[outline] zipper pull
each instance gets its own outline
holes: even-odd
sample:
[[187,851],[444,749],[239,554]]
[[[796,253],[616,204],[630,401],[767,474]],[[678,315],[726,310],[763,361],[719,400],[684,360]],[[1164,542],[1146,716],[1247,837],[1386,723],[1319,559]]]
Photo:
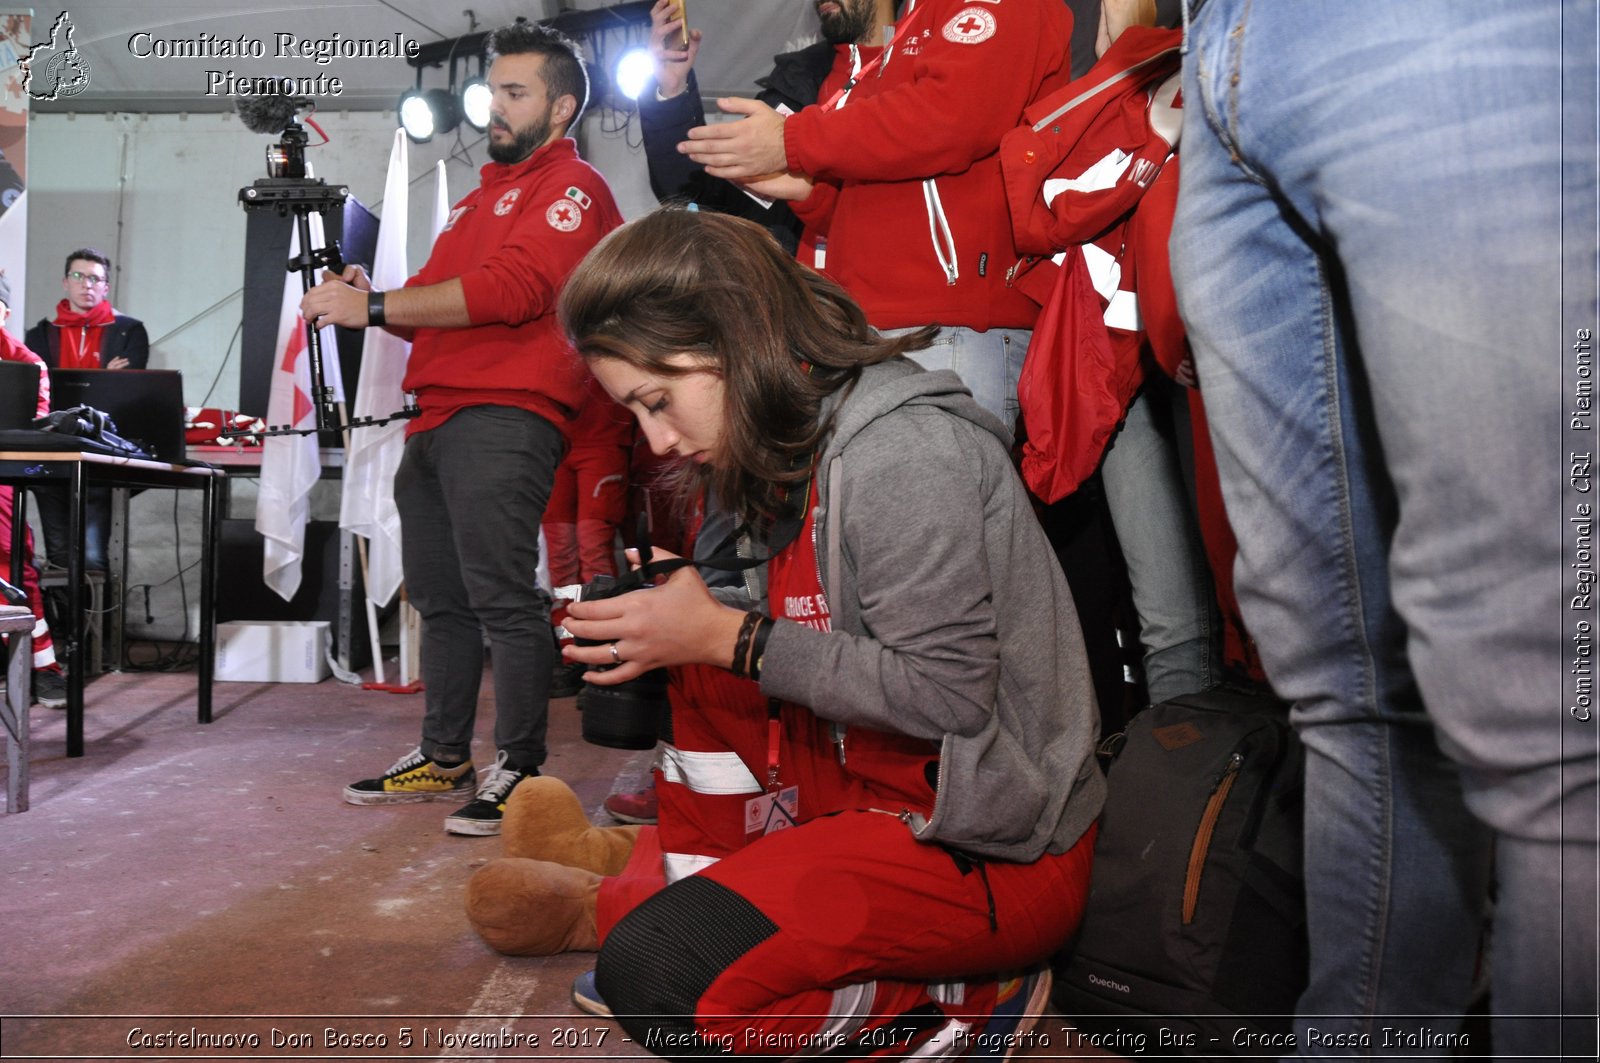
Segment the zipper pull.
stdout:
[[1239,751],[1235,751],[1230,756],[1228,760],[1213,781],[1211,793],[1215,794],[1227,779],[1236,774],[1241,770],[1245,754]]
[[1036,256],[1023,256],[1006,271],[1005,278],[1005,283],[1007,287],[1011,287],[1017,276],[1024,267],[1029,265],[1036,260]]

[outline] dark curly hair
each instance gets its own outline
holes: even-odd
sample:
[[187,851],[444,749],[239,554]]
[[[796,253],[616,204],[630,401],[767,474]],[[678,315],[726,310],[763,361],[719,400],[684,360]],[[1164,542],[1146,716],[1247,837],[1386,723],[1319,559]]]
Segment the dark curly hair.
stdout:
[[485,46],[485,55],[490,62],[502,55],[535,54],[544,56],[542,76],[551,101],[568,94],[574,98],[577,106],[567,128],[575,126],[587,105],[590,92],[590,81],[580,47],[576,41],[548,25],[520,20],[491,32]]

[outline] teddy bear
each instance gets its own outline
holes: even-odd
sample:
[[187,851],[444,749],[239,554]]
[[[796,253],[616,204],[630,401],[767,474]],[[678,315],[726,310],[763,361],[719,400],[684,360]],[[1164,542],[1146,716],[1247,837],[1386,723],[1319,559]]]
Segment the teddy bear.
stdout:
[[501,827],[505,856],[482,867],[468,881],[465,907],[470,923],[489,946],[508,955],[544,956],[564,951],[597,951],[596,906],[602,879],[623,873],[641,829],[637,826],[592,826],[578,797],[566,783],[547,775],[523,780],[508,798]]

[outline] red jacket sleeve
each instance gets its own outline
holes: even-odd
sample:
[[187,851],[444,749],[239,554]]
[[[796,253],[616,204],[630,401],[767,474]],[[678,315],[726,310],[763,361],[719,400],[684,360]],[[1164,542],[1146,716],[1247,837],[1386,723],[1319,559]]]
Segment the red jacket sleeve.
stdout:
[[824,180],[817,180],[813,186],[811,194],[804,200],[791,202],[790,206],[795,216],[799,218],[805,227],[825,237],[838,197],[838,185]]
[[[877,94],[852,97],[844,107],[829,111],[810,107],[785,120],[785,147],[791,169],[816,177],[838,180],[907,180],[957,172],[995,152],[1002,135],[1017,124],[1025,107],[1038,94],[1039,75],[1059,70],[1064,81],[1072,23],[1070,12],[1060,0],[1007,0],[1003,3],[926,0],[913,13],[885,67],[868,76],[892,76],[897,83]],[[889,72],[895,64],[912,64],[910,79]],[[916,54],[907,54],[906,44],[917,41]]]
[[[494,322],[517,326],[552,311],[566,278],[607,231],[601,204],[610,202],[610,192],[586,170],[564,169],[522,194],[518,218],[506,242],[483,262],[460,275],[469,318],[475,326]],[[586,207],[566,192],[575,187],[590,204]],[[479,209],[494,209],[480,200]]]

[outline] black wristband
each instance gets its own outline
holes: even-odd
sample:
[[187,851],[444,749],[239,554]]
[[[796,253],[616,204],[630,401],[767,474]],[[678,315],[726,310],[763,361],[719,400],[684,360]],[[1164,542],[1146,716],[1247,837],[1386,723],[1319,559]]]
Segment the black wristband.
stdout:
[[763,616],[757,626],[753,636],[750,653],[749,678],[759,681],[760,677],[763,658],[767,642],[776,622],[771,618]]
[[747,663],[750,640],[761,615],[758,611],[752,610],[746,613],[738,633],[730,668],[735,676],[742,678],[747,677]]
[[386,321],[385,314],[385,302],[386,292],[374,290],[368,293],[367,307],[369,327],[377,327],[385,325]]

